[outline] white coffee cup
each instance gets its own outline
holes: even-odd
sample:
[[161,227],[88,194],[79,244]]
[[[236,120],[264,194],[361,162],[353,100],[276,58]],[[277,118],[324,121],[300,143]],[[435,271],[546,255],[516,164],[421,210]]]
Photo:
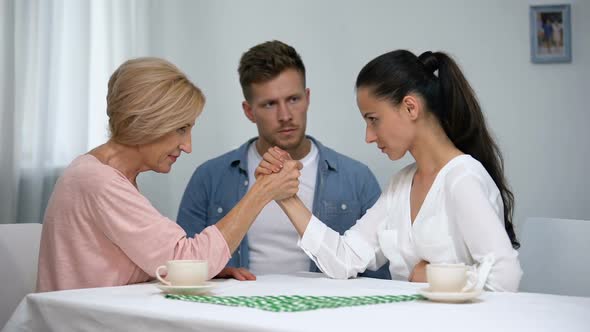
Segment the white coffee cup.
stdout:
[[[170,286],[194,286],[202,284],[207,280],[208,274],[208,262],[204,260],[170,260],[164,265],[158,267],[155,273],[158,280],[163,284]],[[166,269],[166,279],[162,278],[160,272],[162,269]]]
[[426,267],[426,277],[432,292],[460,292],[465,291],[468,279],[468,268],[465,264],[462,263],[458,264],[428,264]]

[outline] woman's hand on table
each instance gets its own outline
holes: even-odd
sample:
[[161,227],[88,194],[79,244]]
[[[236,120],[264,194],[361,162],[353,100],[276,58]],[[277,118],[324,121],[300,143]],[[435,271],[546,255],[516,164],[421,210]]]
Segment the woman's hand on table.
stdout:
[[256,276],[246,269],[245,268],[225,267],[225,268],[221,270],[219,274],[215,277],[218,278],[222,278],[227,279],[232,278],[240,281],[255,280],[256,280]]
[[427,282],[426,279],[426,266],[430,263],[424,260],[422,260],[417,264],[415,265],[413,270],[411,274],[410,273],[409,281],[412,282]]

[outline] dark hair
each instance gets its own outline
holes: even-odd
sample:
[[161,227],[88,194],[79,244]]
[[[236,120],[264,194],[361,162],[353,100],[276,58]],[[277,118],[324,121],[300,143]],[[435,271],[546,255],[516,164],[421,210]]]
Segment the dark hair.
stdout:
[[[417,57],[412,53],[406,50],[396,50],[382,55],[374,59],[364,66],[357,77],[356,88],[368,87],[377,98],[383,98],[389,101],[394,105],[398,105],[407,94],[414,93],[421,95],[425,100],[427,109],[435,115],[440,122],[446,134],[458,149],[478,160],[485,168],[490,175],[500,191],[504,207],[504,220],[505,228],[513,247],[517,249],[520,245],[516,237],[512,222],[514,201],[514,197],[508,186],[504,173],[503,159],[500,150],[488,131],[482,111],[474,92],[454,60],[444,53],[440,52],[433,53],[428,51]],[[439,75],[434,75],[437,70]]]
[[238,70],[240,82],[244,96],[248,101],[251,96],[250,85],[253,83],[262,83],[273,79],[287,69],[294,69],[301,73],[303,77],[303,81],[305,86],[305,67],[300,56],[294,48],[280,41],[275,40],[262,43],[251,48],[241,56]]

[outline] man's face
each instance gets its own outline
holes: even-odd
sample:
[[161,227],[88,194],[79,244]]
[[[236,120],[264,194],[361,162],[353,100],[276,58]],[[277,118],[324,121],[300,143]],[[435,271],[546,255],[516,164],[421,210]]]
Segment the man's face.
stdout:
[[246,116],[257,125],[259,136],[258,148],[265,152],[269,147],[277,146],[295,156],[303,149],[305,136],[307,111],[309,104],[309,89],[305,88],[302,74],[294,69],[287,69],[271,80],[263,83],[251,84],[250,89],[251,95],[249,101],[244,101],[242,105]]

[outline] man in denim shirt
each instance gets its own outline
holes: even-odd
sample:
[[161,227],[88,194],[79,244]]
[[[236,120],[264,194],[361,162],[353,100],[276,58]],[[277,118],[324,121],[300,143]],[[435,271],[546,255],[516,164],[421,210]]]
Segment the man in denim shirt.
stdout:
[[[381,193],[377,181],[367,166],[324,146],[312,137],[305,135],[307,110],[309,105],[310,90],[306,88],[304,64],[294,48],[279,41],[270,41],[255,46],[242,55],[238,71],[245,100],[242,105],[246,117],[257,125],[259,136],[251,139],[237,149],[210,160],[197,168],[189,182],[182,199],[177,219],[178,224],[191,236],[216,223],[242,198],[255,181],[254,172],[261,160],[261,156],[271,147],[277,146],[288,152],[294,160],[299,160],[303,164],[298,195],[319,219],[341,234],[350,228],[376,201]],[[287,217],[275,202],[270,202],[259,215],[225,269],[217,277],[233,277],[240,280],[256,279],[254,274],[289,273],[305,270],[319,272],[318,267],[297,247],[298,235]],[[390,279],[387,265],[376,271],[365,271],[364,276]]]

